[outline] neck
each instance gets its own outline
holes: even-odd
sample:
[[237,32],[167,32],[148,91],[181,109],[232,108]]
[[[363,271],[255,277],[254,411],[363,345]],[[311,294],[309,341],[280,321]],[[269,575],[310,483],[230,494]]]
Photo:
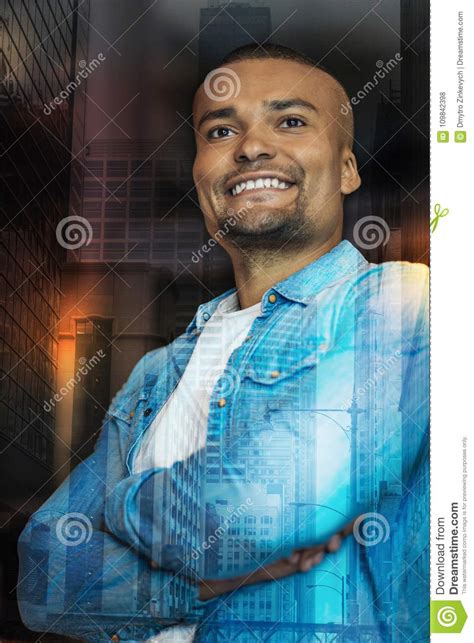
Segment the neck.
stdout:
[[293,253],[286,254],[282,251],[265,256],[239,252],[237,256],[232,256],[232,260],[237,291],[241,309],[247,308],[261,301],[264,294],[269,288],[293,274],[319,258],[334,248],[341,240],[340,233],[334,235],[329,239],[311,248],[306,248],[297,254]]

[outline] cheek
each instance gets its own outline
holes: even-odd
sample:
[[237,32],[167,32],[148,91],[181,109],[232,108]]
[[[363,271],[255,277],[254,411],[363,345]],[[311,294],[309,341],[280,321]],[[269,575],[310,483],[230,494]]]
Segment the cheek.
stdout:
[[341,180],[339,165],[338,160],[334,155],[331,149],[320,148],[316,150],[311,150],[311,152],[306,154],[302,165],[306,173],[306,182],[309,190],[313,192],[320,192],[329,193],[339,189]]
[[212,187],[222,174],[222,169],[223,165],[219,157],[217,157],[208,150],[210,149],[201,149],[197,153],[193,167],[193,179],[199,195],[202,196],[207,195],[208,198],[211,198],[212,191]]
[[202,154],[197,154],[194,162],[192,172],[193,180],[197,190],[199,191],[201,185],[203,181],[204,174],[203,169],[204,165],[202,159]]
[[193,180],[201,207],[204,207],[209,198],[211,189],[212,181],[211,174],[207,171],[206,173],[206,165],[201,159],[193,165]]

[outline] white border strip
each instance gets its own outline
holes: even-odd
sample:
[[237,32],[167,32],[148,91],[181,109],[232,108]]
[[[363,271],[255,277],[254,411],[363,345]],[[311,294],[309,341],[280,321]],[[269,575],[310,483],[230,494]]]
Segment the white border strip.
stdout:
[[[473,289],[474,227],[472,221],[474,211],[469,192],[474,183],[473,169],[474,111],[474,61],[472,49],[474,17],[472,0],[445,1],[433,0],[431,4],[431,217],[448,209],[431,236],[431,599],[437,601],[461,600],[468,617],[461,634],[450,633],[448,623],[437,628],[443,630],[443,640],[474,641],[474,436],[471,405],[474,401],[473,348]],[[456,561],[449,549],[453,539],[456,526],[452,518],[453,503],[458,503],[459,555],[459,591],[457,595],[450,593],[456,584],[453,580],[453,565]],[[467,137],[466,143],[455,142],[455,133],[461,130],[458,126],[458,72],[462,72],[464,127]],[[467,514],[463,515],[463,437],[467,437]],[[463,64],[458,63],[459,12],[462,12],[463,32]],[[463,518],[467,518],[466,546],[467,564],[463,560]],[[442,92],[445,92],[446,120],[442,128],[441,110]],[[432,628],[434,617],[439,622],[444,620],[437,603],[432,611]],[[449,132],[449,142],[438,142],[437,134],[441,129]],[[437,540],[440,523],[444,522],[444,540]],[[437,640],[442,635],[434,632],[430,637]],[[454,618],[453,613],[445,610],[444,616]],[[442,547],[444,543],[444,568],[439,562],[443,560]]]

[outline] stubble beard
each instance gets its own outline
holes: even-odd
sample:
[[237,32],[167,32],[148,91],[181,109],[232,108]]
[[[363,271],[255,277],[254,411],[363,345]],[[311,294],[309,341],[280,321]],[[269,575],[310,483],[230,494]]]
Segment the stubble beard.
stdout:
[[307,205],[304,193],[300,193],[295,203],[292,207],[280,209],[270,208],[266,212],[264,204],[257,204],[253,207],[241,207],[237,213],[230,214],[228,210],[222,208],[215,213],[220,230],[226,230],[225,241],[230,242],[236,247],[249,252],[264,252],[295,249],[303,247],[308,240],[307,213]]

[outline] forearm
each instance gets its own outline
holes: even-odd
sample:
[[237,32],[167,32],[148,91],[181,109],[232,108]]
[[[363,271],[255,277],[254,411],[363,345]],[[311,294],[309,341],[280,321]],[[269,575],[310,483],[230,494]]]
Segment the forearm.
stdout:
[[[184,554],[189,548],[190,543],[184,542],[177,546],[171,546],[165,542],[168,530],[169,508],[166,501],[167,491],[173,469],[155,468],[125,478],[115,487],[106,500],[105,517],[106,528],[118,538],[140,552],[158,568],[177,571],[197,581],[199,599],[208,603],[226,593],[238,590],[241,586],[273,580],[289,572],[282,570],[282,564],[270,565],[265,568],[259,568],[252,573],[231,578],[202,580],[194,567],[196,562]],[[172,555],[180,550],[181,555]]]
[[264,567],[260,567],[248,573],[236,577],[221,579],[208,579],[199,583],[199,591],[198,596],[201,601],[209,601],[227,593],[237,591],[241,588],[250,585],[267,582],[271,582],[290,575],[299,571],[288,560],[282,559],[269,564]]

